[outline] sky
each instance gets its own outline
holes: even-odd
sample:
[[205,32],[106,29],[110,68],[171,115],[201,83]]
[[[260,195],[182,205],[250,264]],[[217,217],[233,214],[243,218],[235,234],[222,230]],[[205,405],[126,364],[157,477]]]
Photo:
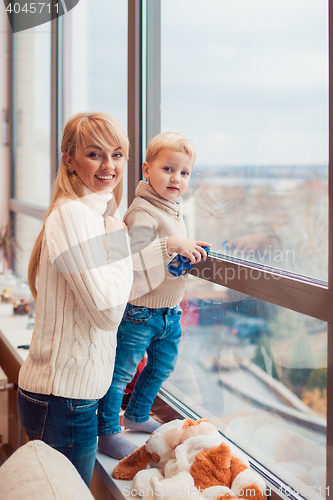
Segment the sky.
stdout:
[[197,163],[204,165],[305,165],[328,164],[328,57],[327,0],[162,0],[162,130],[176,130],[191,138],[198,150]]

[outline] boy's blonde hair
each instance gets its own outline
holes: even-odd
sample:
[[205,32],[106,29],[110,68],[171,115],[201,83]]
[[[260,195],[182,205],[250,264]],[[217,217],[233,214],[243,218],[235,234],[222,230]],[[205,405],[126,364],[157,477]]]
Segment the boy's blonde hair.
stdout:
[[196,151],[194,146],[190,140],[178,133],[172,132],[165,132],[157,135],[149,142],[146,153],[146,160],[148,163],[154,161],[158,155],[162,151],[172,151],[183,152],[191,158],[193,166],[196,156]]
[[[126,158],[128,158],[129,150],[129,142],[125,132],[117,120],[113,117],[105,113],[99,112],[89,112],[85,113],[80,113],[72,117],[67,123],[63,132],[61,147],[61,151],[75,158],[79,150],[87,144],[107,148],[114,146],[121,147]],[[51,202],[45,217],[43,227],[35,243],[30,259],[28,269],[28,283],[35,300],[38,292],[36,284],[38,275],[43,236],[45,229],[45,220],[62,198],[78,199],[84,195],[84,185],[78,176],[68,169],[62,156],[59,167],[58,173],[53,186]],[[122,178],[112,193],[118,206],[122,196],[123,185]]]

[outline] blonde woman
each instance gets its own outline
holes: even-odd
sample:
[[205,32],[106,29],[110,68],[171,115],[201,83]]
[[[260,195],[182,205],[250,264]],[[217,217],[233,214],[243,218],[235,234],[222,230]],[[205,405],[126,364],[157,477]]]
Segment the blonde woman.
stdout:
[[122,176],[129,149],[128,139],[120,124],[112,117],[103,113],[82,113],[69,120],[64,129],[61,148],[62,156],[51,203],[41,232],[35,244],[30,260],[28,272],[29,285],[36,301],[36,320],[29,354],[19,373],[18,407],[21,423],[30,440],[41,439],[68,457],[75,466],[89,487],[95,462],[97,436],[97,414],[98,402],[109,389],[113,372],[117,329],[122,317],[132,284],[132,265],[126,231],[122,222],[113,215],[122,196]]

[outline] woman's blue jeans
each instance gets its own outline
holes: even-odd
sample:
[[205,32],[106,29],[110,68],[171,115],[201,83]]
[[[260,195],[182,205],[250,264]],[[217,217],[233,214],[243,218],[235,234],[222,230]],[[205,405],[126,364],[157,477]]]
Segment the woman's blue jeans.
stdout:
[[148,420],[152,404],[162,384],[174,370],[178,354],[178,345],[182,334],[180,322],[182,311],[180,307],[154,309],[143,307],[139,307],[128,304],[118,330],[117,337],[117,347],[114,371],[111,385],[105,396],[99,400],[98,417],[98,436],[106,435],[120,432],[119,415],[123,396],[127,383],[131,381],[136,372],[137,366],[147,351],[147,363],[137,380],[125,413],[127,419],[134,422],[144,422]]
[[18,410],[21,423],[23,428],[30,440],[40,439],[66,456],[74,465],[89,488],[92,477],[95,463],[97,444],[97,416],[98,400],[84,400],[65,398],[55,396],[32,393],[18,388]]

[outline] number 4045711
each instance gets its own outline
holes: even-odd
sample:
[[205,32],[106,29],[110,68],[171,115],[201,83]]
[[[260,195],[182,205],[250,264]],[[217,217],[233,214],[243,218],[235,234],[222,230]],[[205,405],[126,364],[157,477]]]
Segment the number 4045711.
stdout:
[[281,486],[280,491],[283,491],[287,496],[291,496],[292,493],[295,492],[300,495],[311,500],[313,496],[314,493],[318,494],[324,498],[329,496],[329,487],[325,488],[315,486],[311,486],[307,485],[299,489],[300,488],[292,489],[290,488],[286,489],[282,487]]
[[15,2],[17,3],[11,3],[7,6],[6,11],[10,13],[33,13],[31,14],[38,13],[42,13],[44,8],[48,13],[52,13],[51,12],[54,7],[56,13],[58,13],[59,4],[57,3],[56,3],[52,5],[52,3],[25,3],[25,4],[21,6],[20,3]]

